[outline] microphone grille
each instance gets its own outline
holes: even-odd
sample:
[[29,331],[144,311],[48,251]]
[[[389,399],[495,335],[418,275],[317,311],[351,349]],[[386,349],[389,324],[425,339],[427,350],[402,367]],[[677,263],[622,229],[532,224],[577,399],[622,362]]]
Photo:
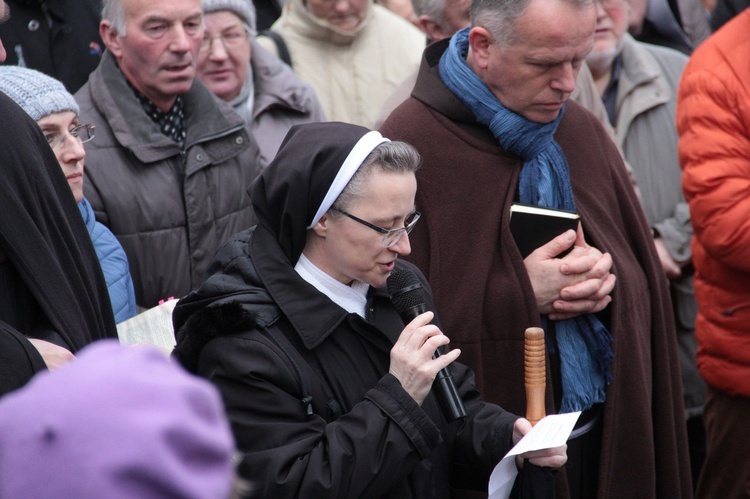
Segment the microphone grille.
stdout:
[[416,274],[410,268],[393,272],[387,280],[387,290],[390,296],[392,302],[397,311],[401,312],[425,303],[424,292],[423,288]]

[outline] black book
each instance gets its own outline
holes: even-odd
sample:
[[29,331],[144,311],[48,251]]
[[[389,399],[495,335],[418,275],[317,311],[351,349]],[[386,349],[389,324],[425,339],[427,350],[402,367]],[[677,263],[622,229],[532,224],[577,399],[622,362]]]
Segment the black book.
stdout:
[[[532,252],[566,231],[570,229],[576,230],[580,219],[577,213],[556,209],[513,203],[510,210],[510,229],[523,258],[525,258]],[[564,256],[568,250],[557,256]]]

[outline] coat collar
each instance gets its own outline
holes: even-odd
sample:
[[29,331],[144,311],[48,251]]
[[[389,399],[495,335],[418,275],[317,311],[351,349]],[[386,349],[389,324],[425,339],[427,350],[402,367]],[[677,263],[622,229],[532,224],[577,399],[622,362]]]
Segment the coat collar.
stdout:
[[365,17],[356,29],[352,31],[342,31],[330,23],[312,15],[305,6],[302,0],[289,0],[286,5],[279,23],[286,23],[291,30],[306,38],[330,42],[339,45],[349,45],[353,43],[358,36],[366,27],[370,23],[373,16],[375,7],[371,0],[368,0],[368,11]]
[[473,112],[460,101],[442,81],[439,72],[439,63],[442,56],[449,45],[450,39],[444,39],[430,45],[425,49],[414,89],[411,96],[438,112],[434,116],[442,125],[456,133],[472,147],[484,152],[505,157],[518,157],[505,151],[500,145],[488,127],[478,122]]
[[306,347],[312,349],[321,343],[346,319],[349,314],[299,276],[270,232],[259,225],[256,228],[254,236],[250,242],[250,254],[261,281],[281,311],[285,315],[299,335]]
[[299,80],[288,66],[272,55],[253,39],[251,43],[251,59],[252,73],[255,85],[255,100],[252,112],[253,120],[272,106],[280,106],[290,111],[295,111],[301,114],[309,114],[312,110],[306,106],[306,95],[313,92],[306,88],[304,83]]
[[[111,128],[117,142],[130,151],[143,163],[149,163],[166,159],[181,153],[176,143],[162,134],[158,126],[144,112],[141,105],[128,85],[113,56],[109,51],[105,51],[99,66],[91,76],[88,86],[97,109],[106,119]],[[215,97],[196,77],[192,86],[185,96],[185,117],[187,129],[186,149],[197,143],[231,134],[244,127],[244,121],[229,106]]]
[[[316,289],[299,275],[283,254],[272,234],[259,225],[255,229],[249,251],[254,265],[263,284],[275,303],[290,322],[307,348],[312,349],[318,346],[330,336],[344,321],[351,320],[365,324],[359,315],[349,313]],[[386,289],[369,287],[367,308],[372,306],[373,299],[391,301]],[[407,264],[398,260],[395,268],[400,269]]]
[[[439,74],[439,65],[440,59],[449,46],[450,39],[446,39],[431,44],[425,49],[419,70],[417,80],[412,95],[414,97],[430,107],[440,110],[449,119],[460,126],[464,125],[475,124],[479,127],[487,128],[478,124],[474,115],[444,84],[434,84],[441,81]],[[492,142],[496,142],[493,136]]]
[[653,55],[630,35],[626,33],[623,40],[622,61],[622,68],[619,79],[617,97],[617,127],[619,137],[623,137],[630,124],[635,117],[653,108],[667,103],[676,97],[673,93],[663,75],[660,67]]
[[83,198],[77,205],[81,214],[87,229],[90,235],[92,235],[94,230],[95,224],[96,223],[95,216],[93,209],[87,199]]
[[[366,325],[357,314],[349,314],[297,274],[271,233],[259,225],[237,234],[219,249],[211,266],[213,272],[199,288],[180,300],[173,313],[174,326],[182,354],[193,349],[192,359],[197,360],[195,356],[210,338],[236,332],[236,327],[272,327],[282,315],[287,318],[308,350],[317,347],[345,321],[350,320]],[[389,300],[386,290],[369,288],[368,307],[372,300]],[[396,265],[398,269],[411,265],[399,260]],[[238,314],[233,307],[241,307],[245,312]],[[200,344],[196,351],[190,344]],[[214,324],[222,324],[215,329]]]

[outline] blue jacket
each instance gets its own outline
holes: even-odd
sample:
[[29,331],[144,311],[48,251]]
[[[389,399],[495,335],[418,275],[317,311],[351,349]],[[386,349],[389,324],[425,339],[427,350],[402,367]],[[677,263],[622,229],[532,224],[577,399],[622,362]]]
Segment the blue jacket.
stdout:
[[121,322],[136,315],[136,304],[133,285],[130,273],[127,257],[121,245],[112,232],[105,226],[95,220],[95,216],[92,208],[88,201],[84,198],[78,205],[93,244],[105,278],[116,323]]

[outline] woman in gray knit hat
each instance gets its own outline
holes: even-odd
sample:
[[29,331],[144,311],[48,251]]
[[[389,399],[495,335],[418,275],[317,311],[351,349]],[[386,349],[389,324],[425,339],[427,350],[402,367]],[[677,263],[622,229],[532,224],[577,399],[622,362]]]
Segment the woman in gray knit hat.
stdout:
[[325,121],[324,113],[311,87],[300,80],[287,65],[261,47],[255,40],[255,10],[250,0],[202,0],[205,20],[205,32],[197,63],[197,74],[204,84],[218,96],[232,105],[237,112],[245,119],[260,148],[262,162],[265,166],[273,159],[282,141],[291,127],[296,124]]
[[127,258],[121,245],[109,229],[95,220],[93,209],[83,195],[83,176],[85,152],[83,144],[94,137],[94,126],[78,123],[79,108],[74,98],[59,81],[35,70],[14,66],[0,66],[0,90],[11,98],[31,116],[42,129],[64,173],[88,230],[105,277],[116,323],[134,316],[136,312],[134,292]]

